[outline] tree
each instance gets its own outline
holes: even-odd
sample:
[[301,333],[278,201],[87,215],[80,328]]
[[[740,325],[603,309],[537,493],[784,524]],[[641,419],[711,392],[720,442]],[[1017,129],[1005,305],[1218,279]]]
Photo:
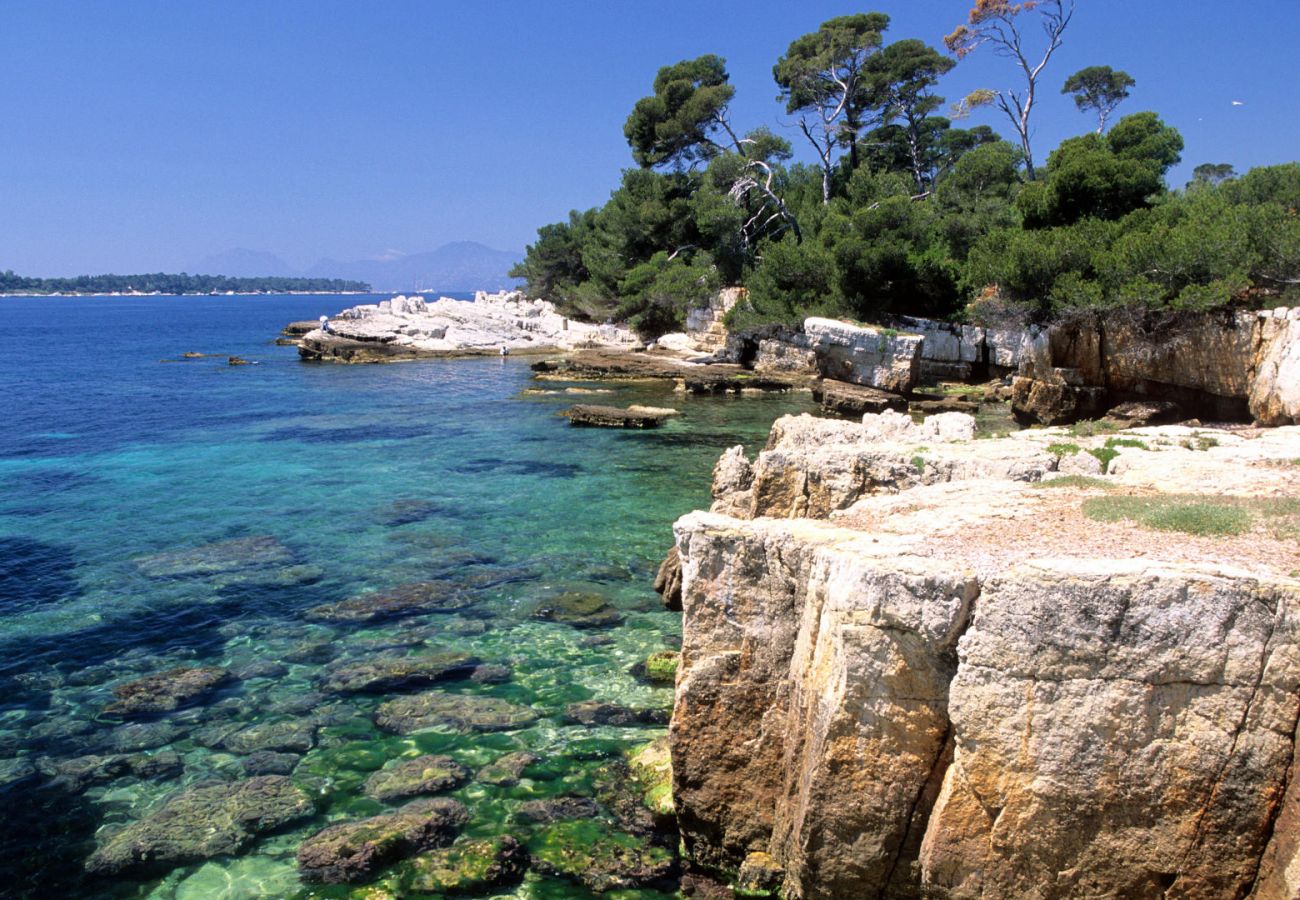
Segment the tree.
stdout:
[[1235,178],[1237,174],[1232,164],[1222,163],[1215,164],[1205,163],[1195,167],[1193,171],[1193,179],[1188,186],[1199,185],[1217,185],[1227,180]]
[[928,174],[932,167],[925,162],[925,153],[936,122],[929,115],[944,101],[930,92],[940,77],[956,66],[954,62],[920,40],[908,39],[890,44],[871,59],[868,65],[867,92],[871,104],[883,110],[880,117],[885,122],[900,121],[902,134],[906,141],[911,168],[917,193],[922,193],[930,189]]
[[[968,15],[968,24],[960,26],[945,38],[945,44],[960,60],[984,44],[991,44],[996,54],[1013,59],[1025,78],[1025,88],[1020,91],[995,91],[984,89],[973,92],[959,104],[959,110],[965,112],[978,106],[994,104],[1010,119],[1018,137],[1025,157],[1027,178],[1032,181],[1035,175],[1031,144],[1030,116],[1035,102],[1038,81],[1051,57],[1062,44],[1062,36],[1075,11],[1075,0],[1026,0],[1017,4],[1006,0],[977,0]],[[1021,14],[1039,11],[1046,44],[1036,63],[1026,49],[1019,21]]]
[[1073,94],[1076,105],[1081,111],[1092,110],[1098,117],[1097,135],[1103,133],[1109,116],[1120,103],[1129,96],[1129,90],[1136,82],[1128,73],[1105,66],[1089,66],[1071,75],[1063,84],[1062,94]]
[[712,158],[722,149],[715,139],[719,131],[725,132],[734,143],[735,139],[727,120],[727,107],[734,94],[723,58],[710,54],[661,68],[653,83],[653,94],[638,101],[625,123],[624,132],[637,163],[646,169],[665,165],[681,167]]
[[857,137],[864,126],[862,98],[864,70],[868,60],[882,43],[882,32],[888,28],[890,17],[881,13],[864,13],[834,18],[823,23],[816,32],[807,33],[793,41],[773,69],[774,78],[781,89],[780,99],[785,99],[787,113],[799,115],[798,127],[817,151],[823,171],[823,203],[830,203],[834,152],[835,146],[848,145],[851,170],[857,167]]

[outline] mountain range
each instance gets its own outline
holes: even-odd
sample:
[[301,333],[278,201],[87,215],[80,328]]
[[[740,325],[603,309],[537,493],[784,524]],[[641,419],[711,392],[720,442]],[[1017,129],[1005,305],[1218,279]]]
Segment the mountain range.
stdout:
[[392,251],[379,258],[345,261],[323,259],[304,270],[296,270],[280,257],[268,252],[237,248],[207,257],[187,269],[190,273],[238,277],[289,276],[350,279],[368,282],[376,292],[431,290],[454,292],[509,289],[518,286],[519,281],[508,276],[507,271],[522,258],[522,253],[497,250],[475,242],[463,241],[449,243],[427,252],[408,254]]

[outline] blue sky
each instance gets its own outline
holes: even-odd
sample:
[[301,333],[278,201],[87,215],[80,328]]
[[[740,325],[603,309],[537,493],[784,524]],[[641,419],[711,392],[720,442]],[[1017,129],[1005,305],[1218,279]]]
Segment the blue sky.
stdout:
[[[271,251],[300,266],[324,257],[349,259],[427,250],[451,240],[476,240],[502,249],[522,249],[540,225],[604,200],[631,159],[622,135],[622,123],[661,65],[710,52],[726,57],[737,93],[732,115],[739,128],[782,122],[770,68],[792,39],[836,15],[876,9],[893,17],[888,39],[916,37],[936,45],[963,18],[970,0],[893,0],[866,5],[815,0],[534,2],[411,2],[82,0],[11,0],[0,7],[0,106],[7,126],[0,144],[0,267],[34,275],[173,270],[234,246]],[[1202,0],[1079,0],[1079,11],[1048,71],[1036,123],[1035,151],[1040,161],[1061,138],[1087,130],[1089,121],[1058,90],[1066,75],[1088,64],[1107,64],[1130,71],[1138,85],[1120,114],[1153,108],[1186,137],[1184,162],[1171,179],[1180,185],[1197,162],[1230,162],[1238,168],[1300,159],[1300,0],[1262,0],[1234,7]],[[959,65],[938,90],[951,101],[976,87],[1016,85],[1009,62],[982,50]],[[988,111],[972,119],[1010,132]]]

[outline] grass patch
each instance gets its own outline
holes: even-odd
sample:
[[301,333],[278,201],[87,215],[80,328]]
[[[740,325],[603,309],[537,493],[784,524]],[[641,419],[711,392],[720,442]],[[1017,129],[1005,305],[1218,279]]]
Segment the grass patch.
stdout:
[[1068,456],[1072,456],[1080,453],[1082,449],[1079,445],[1072,443],[1053,443],[1048,445],[1047,451],[1058,458]]
[[1270,534],[1278,540],[1300,540],[1300,498],[1244,498],[1196,495],[1170,495],[1144,496],[1124,495],[1093,498],[1084,501],[1083,512],[1087,518],[1104,522],[1130,521],[1147,528],[1185,533],[1200,536],[1230,536],[1248,533],[1257,519],[1263,519]]
[[1092,488],[1110,491],[1115,489],[1115,485],[1102,479],[1090,476],[1073,474],[1044,480],[1039,483],[1039,487],[1054,487]]
[[924,471],[926,462],[924,457],[920,455],[915,455],[910,462],[919,475],[924,473]]
[[1110,447],[1090,449],[1087,452],[1098,460],[1101,464],[1102,473],[1107,475],[1110,463],[1119,455],[1118,451]]
[[1127,447],[1145,450],[1150,450],[1149,446],[1143,441],[1138,439],[1133,438],[1111,437],[1106,440],[1105,447],[1110,448]]

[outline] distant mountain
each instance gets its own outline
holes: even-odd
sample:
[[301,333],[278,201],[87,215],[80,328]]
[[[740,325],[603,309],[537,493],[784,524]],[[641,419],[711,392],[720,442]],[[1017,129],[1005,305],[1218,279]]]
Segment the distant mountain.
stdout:
[[453,242],[429,252],[413,254],[391,252],[382,258],[349,262],[322,259],[305,273],[314,277],[342,278],[366,281],[378,292],[413,290],[469,291],[476,290],[501,290],[516,287],[520,282],[507,276],[508,270],[523,257],[521,253],[496,250],[475,242]]
[[236,248],[221,253],[209,256],[187,268],[186,271],[193,274],[210,275],[220,275],[232,277],[290,277],[298,275],[288,263],[272,253],[241,248]]

